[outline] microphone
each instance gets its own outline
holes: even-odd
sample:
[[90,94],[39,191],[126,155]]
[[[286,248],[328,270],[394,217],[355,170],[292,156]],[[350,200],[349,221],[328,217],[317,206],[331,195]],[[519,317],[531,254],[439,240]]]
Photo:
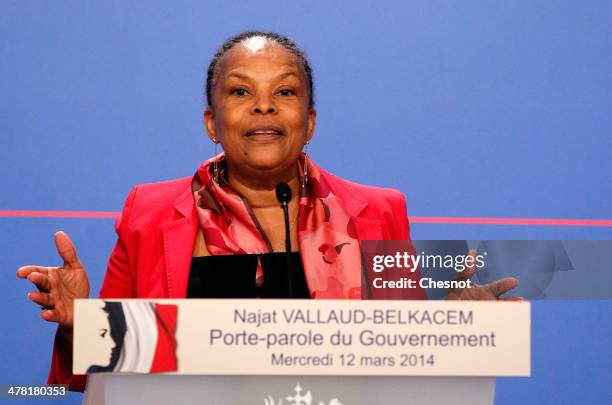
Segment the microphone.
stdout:
[[281,182],[277,184],[275,189],[277,198],[284,213],[285,231],[286,236],[285,241],[285,248],[286,254],[285,258],[287,275],[287,284],[288,298],[293,297],[293,277],[291,265],[291,234],[289,216],[288,204],[292,197],[292,192],[288,184],[284,182]]

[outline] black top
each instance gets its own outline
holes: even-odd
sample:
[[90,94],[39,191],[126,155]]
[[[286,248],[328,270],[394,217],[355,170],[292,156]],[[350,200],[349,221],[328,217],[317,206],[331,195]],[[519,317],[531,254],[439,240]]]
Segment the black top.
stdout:
[[[283,253],[247,254],[209,256],[192,258],[186,298],[311,298],[308,290],[301,259],[299,252],[293,252],[288,255]],[[256,287],[256,272],[259,259],[261,262],[264,275],[262,287]],[[287,256],[290,256],[293,291],[288,292],[288,281]]]

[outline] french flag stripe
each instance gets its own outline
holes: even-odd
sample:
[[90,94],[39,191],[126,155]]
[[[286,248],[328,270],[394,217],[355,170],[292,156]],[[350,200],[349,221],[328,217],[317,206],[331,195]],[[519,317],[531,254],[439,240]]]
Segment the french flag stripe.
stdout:
[[177,344],[175,336],[177,321],[177,306],[173,305],[155,304],[155,308],[157,331],[157,341],[153,358],[150,370],[151,373],[170,371],[177,371],[177,365],[176,350]]

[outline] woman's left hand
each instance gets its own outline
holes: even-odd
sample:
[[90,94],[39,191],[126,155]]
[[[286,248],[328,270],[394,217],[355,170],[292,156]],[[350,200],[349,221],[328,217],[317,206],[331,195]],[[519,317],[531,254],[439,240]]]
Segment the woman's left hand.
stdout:
[[[505,278],[489,284],[483,285],[472,283],[470,287],[462,288],[453,288],[449,289],[446,295],[446,300],[476,300],[474,301],[487,300],[514,301],[525,301],[522,297],[515,296],[503,298],[499,297],[517,286],[520,282],[513,278]],[[457,281],[464,281],[470,279],[476,271],[476,267],[475,264],[466,268],[463,272],[459,273],[455,279]],[[473,257],[472,263],[476,263],[476,250],[470,250],[468,254]]]

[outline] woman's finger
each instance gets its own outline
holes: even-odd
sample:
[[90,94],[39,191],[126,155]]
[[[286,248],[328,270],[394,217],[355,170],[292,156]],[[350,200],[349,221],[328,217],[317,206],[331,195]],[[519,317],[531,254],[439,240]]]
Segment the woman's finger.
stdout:
[[72,327],[73,325],[70,317],[67,317],[66,310],[61,308],[62,307],[61,302],[58,302],[56,306],[50,309],[44,309],[41,313],[41,318],[46,321],[51,322],[55,322],[67,326]]
[[31,292],[28,294],[28,298],[35,303],[43,307],[48,308],[52,308],[54,305],[53,299],[51,295],[47,293],[37,292]]
[[46,275],[41,273],[35,272],[33,272],[28,275],[27,280],[35,284],[38,289],[43,292],[48,292],[50,289],[50,284],[49,275]]
[[55,235],[55,242],[57,250],[60,255],[64,261],[64,265],[68,265],[74,268],[81,268],[83,267],[79,260],[76,250],[71,240],[66,233],[62,231],[58,231]]
[[31,273],[36,272],[41,273],[47,275],[50,270],[55,269],[57,268],[55,267],[49,267],[34,265],[26,265],[28,266],[23,266],[21,267],[16,271],[16,275],[21,278],[26,279]]
[[516,287],[519,283],[517,279],[511,278],[505,278],[487,285],[486,286],[492,294],[496,297],[498,297],[503,294]]
[[513,296],[511,297],[502,298],[499,300],[504,301],[517,301],[521,302],[526,301],[523,297],[517,296]]
[[59,322],[58,319],[56,312],[57,311],[51,310],[43,310],[41,313],[41,318],[46,321],[51,322]]
[[468,256],[469,256],[473,257],[471,266],[466,266],[466,268],[461,272],[457,274],[454,280],[457,281],[462,281],[470,279],[474,274],[476,271],[476,264],[475,266],[477,252],[474,248],[468,252]]

